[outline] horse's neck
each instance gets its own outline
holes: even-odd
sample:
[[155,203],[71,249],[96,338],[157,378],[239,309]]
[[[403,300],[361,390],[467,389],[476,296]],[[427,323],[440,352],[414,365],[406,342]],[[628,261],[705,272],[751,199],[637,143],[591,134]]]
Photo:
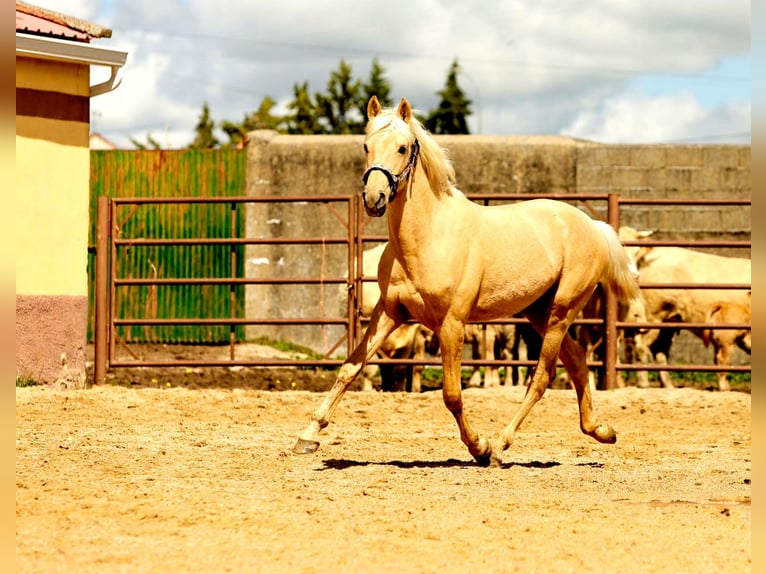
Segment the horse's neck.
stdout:
[[391,204],[388,218],[389,240],[393,245],[398,259],[407,266],[407,260],[421,251],[422,247],[431,241],[433,227],[438,218],[441,200],[430,188],[428,180],[422,169],[418,168],[411,186],[402,192],[404,196]]

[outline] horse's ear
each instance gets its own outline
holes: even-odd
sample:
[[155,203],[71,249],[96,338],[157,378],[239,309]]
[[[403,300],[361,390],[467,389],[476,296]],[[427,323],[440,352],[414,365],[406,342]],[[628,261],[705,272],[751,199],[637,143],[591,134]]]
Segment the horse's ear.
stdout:
[[381,110],[381,107],[376,95],[373,95],[368,102],[367,109],[367,114],[369,119],[373,118],[380,114]]
[[412,109],[407,99],[406,98],[402,98],[399,104],[397,111],[398,116],[408,124],[412,116]]
[[619,229],[619,235],[622,240],[634,240],[645,239],[654,234],[654,230],[637,230],[631,227],[627,226],[621,226]]

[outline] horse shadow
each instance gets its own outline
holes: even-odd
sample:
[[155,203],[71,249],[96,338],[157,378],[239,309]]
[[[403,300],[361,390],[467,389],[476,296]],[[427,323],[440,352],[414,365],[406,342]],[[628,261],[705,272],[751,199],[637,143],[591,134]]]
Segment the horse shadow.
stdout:
[[[380,461],[360,461],[344,459],[324,459],[324,467],[318,470],[344,470],[348,468],[370,466],[395,467],[402,469],[425,468],[482,468],[473,460],[463,460],[453,459],[429,461],[425,460],[405,461],[400,460]],[[562,463],[555,461],[530,461],[526,462],[512,462],[502,463],[500,468],[507,469],[515,467],[545,469],[562,466]],[[604,463],[596,462],[583,462],[572,465],[581,467],[602,468]]]

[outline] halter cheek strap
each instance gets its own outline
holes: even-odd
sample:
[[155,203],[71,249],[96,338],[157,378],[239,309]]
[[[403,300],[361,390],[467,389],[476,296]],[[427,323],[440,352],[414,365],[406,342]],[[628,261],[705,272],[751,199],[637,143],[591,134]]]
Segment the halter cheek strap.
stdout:
[[399,185],[402,181],[412,176],[415,169],[419,152],[419,143],[417,137],[413,142],[411,153],[406,166],[399,174],[394,175],[390,169],[382,164],[374,164],[365,171],[362,177],[363,184],[366,185],[370,175],[373,171],[379,171],[384,174],[387,180],[390,191],[388,201],[389,203],[393,201],[397,193]]

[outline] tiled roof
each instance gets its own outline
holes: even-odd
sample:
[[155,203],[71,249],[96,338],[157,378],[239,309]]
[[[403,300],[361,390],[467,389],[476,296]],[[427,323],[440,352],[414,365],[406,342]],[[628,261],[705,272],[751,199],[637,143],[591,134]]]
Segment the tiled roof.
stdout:
[[89,41],[90,37],[88,34],[54,22],[52,22],[36,16],[16,11],[16,31],[34,34],[39,34],[83,41]]
[[94,38],[111,37],[111,30],[98,25],[63,14],[28,4],[24,2],[16,0],[16,32],[55,37],[84,42],[88,42]]

